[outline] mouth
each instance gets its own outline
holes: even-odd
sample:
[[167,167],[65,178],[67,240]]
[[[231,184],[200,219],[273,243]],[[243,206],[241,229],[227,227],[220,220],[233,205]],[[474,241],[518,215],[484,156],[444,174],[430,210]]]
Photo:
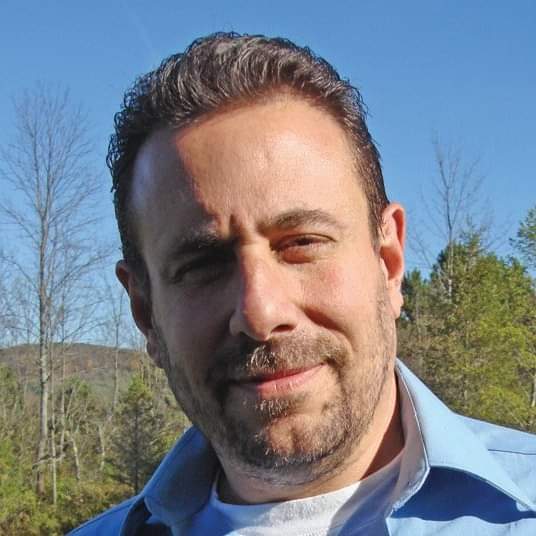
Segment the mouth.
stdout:
[[252,376],[246,379],[234,382],[235,386],[261,398],[268,398],[285,395],[306,388],[311,383],[317,374],[322,370],[325,365],[323,362],[314,366],[277,371],[272,373],[264,373]]

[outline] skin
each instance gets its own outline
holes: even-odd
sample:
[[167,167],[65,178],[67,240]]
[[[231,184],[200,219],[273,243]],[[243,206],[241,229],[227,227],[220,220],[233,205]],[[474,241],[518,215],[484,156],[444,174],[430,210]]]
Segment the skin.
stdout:
[[182,130],[163,129],[152,134],[140,150],[135,163],[132,202],[135,211],[139,243],[151,284],[150,300],[124,261],[117,264],[117,275],[129,293],[134,320],[147,338],[148,351],[158,365],[164,368],[179,403],[212,444],[224,470],[219,492],[224,501],[239,503],[261,503],[305,497],[338,489],[370,474],[389,462],[403,447],[394,370],[396,340],[394,324],[402,303],[400,287],[403,271],[404,209],[394,203],[385,208],[378,247],[374,247],[369,226],[367,205],[354,166],[352,152],[344,131],[329,114],[294,97],[282,96],[269,101],[231,109],[207,117]]

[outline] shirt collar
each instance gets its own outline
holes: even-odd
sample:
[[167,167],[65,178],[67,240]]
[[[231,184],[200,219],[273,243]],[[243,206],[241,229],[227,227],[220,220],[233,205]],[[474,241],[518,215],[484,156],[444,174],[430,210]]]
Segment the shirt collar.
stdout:
[[401,493],[401,500],[397,501],[395,508],[400,506],[422,486],[430,468],[445,468],[463,472],[481,480],[489,484],[527,508],[536,511],[536,507],[521,489],[513,481],[504,469],[489,452],[479,437],[468,427],[460,416],[454,413],[444,404],[401,362],[397,359],[397,369],[399,381],[399,389],[406,391],[410,405],[402,411],[412,411],[414,416],[423,450],[424,459],[418,471],[418,481],[414,481],[409,493]]

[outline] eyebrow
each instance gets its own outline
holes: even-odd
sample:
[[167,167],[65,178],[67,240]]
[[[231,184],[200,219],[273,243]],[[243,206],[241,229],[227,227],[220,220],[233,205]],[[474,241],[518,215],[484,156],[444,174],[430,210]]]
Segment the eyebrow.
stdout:
[[184,236],[179,239],[174,245],[167,256],[168,260],[177,259],[181,257],[198,253],[208,250],[217,250],[232,246],[236,239],[223,239],[216,233],[208,229],[192,229]]
[[327,225],[341,230],[344,228],[337,219],[329,213],[319,209],[304,209],[298,208],[286,211],[276,216],[261,224],[260,228],[262,232],[271,229],[291,229],[305,225]]

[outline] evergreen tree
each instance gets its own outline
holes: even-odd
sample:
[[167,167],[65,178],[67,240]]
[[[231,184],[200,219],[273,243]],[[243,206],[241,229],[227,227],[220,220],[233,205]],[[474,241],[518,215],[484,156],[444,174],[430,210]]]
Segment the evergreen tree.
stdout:
[[512,244],[520,253],[527,266],[536,270],[536,206],[535,206],[529,210],[527,215],[521,224],[517,234],[517,238],[512,240]]
[[115,419],[115,431],[112,437],[112,445],[113,453],[111,461],[115,478],[131,487],[134,493],[138,493],[157,466],[166,450],[166,423],[164,415],[157,403],[156,397],[142,375],[138,373],[134,375],[126,393],[120,399],[119,410]]
[[429,354],[431,340],[429,335],[431,330],[431,323],[435,322],[435,317],[431,314],[430,299],[430,285],[423,277],[420,271],[416,269],[403,276],[402,289],[404,297],[404,304],[398,324],[398,341],[399,355],[403,356],[406,362],[417,375],[424,376],[426,359]]

